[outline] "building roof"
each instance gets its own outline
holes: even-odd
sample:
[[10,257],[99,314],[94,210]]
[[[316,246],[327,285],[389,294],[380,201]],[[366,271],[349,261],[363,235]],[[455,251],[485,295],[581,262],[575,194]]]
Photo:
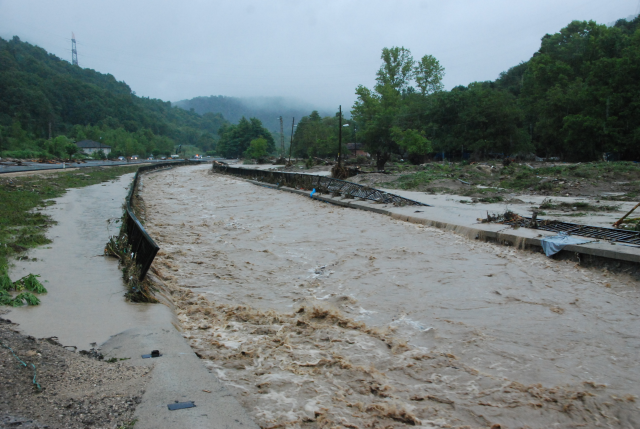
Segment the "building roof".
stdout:
[[84,141],[76,142],[76,145],[80,148],[95,148],[110,149],[112,148],[108,145],[104,144],[90,140],[82,140]]

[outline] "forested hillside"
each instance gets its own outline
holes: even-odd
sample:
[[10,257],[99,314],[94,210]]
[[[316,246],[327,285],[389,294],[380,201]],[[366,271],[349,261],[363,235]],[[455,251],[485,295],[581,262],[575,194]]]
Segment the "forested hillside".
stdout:
[[[284,117],[284,133],[290,135],[291,119],[296,117],[296,122],[314,108],[310,104],[298,102],[281,97],[256,97],[244,98],[221,96],[210,96],[208,97],[198,97],[188,100],[179,101],[173,104],[188,110],[193,109],[197,113],[201,114],[210,113],[219,113],[232,123],[238,123],[242,117],[248,118],[253,117],[259,119],[266,128],[275,133],[280,133],[279,116]],[[322,111],[323,115],[330,112]]]
[[[375,87],[371,88],[360,86],[356,89],[357,100],[352,109],[353,121],[347,131],[347,142],[357,138],[378,161],[380,169],[392,154],[407,154],[418,163],[428,154],[444,154],[448,158],[460,158],[463,153],[473,157],[498,157],[533,154],[543,157],[558,157],[564,160],[596,160],[608,153],[625,160],[638,160],[640,156],[640,42],[639,17],[631,21],[621,20],[611,27],[593,22],[573,22],[556,34],[543,36],[540,48],[529,61],[520,64],[503,73],[494,81],[473,83],[444,91],[441,83],[445,70],[433,56],[426,55],[417,62],[405,47],[384,48],[382,54],[382,65],[377,74]],[[294,137],[294,149],[299,156],[336,154],[337,122],[333,117],[322,118],[315,112],[301,120]]]
[[[495,81],[477,82],[444,91],[442,82],[446,69],[430,54],[415,60],[409,49],[402,47],[384,48],[373,88],[358,86],[348,126],[343,128],[344,142],[359,141],[377,160],[381,169],[392,154],[407,155],[418,163],[428,155],[443,154],[448,158],[529,155],[560,158],[564,160],[595,160],[607,153],[625,160],[639,160],[640,154],[640,19],[620,20],[611,27],[590,21],[574,21],[558,33],[544,36],[539,49],[530,59],[501,74]],[[11,41],[0,40],[0,152],[5,156],[63,156],[74,151],[70,141],[88,138],[112,146],[114,155],[170,153],[177,144],[188,145],[227,156],[242,156],[253,142],[260,139],[260,147],[270,152],[276,150],[272,133],[279,133],[279,116],[285,116],[285,134],[289,134],[291,117],[295,117],[298,124],[294,137],[294,153],[298,156],[333,156],[337,153],[338,121],[334,113],[316,111],[305,117],[312,109],[281,98],[199,97],[178,102],[179,108],[160,100],[137,97],[124,82],[118,82],[113,76],[77,67],[15,37]]]
[[[167,154],[173,151],[176,144],[193,145],[205,150],[214,150],[219,128],[228,122],[219,114],[199,114],[174,107],[168,102],[136,96],[126,83],[117,81],[112,75],[74,66],[36,46],[21,41],[17,36],[8,41],[0,39],[0,151],[6,156],[66,156],[65,149],[70,147],[70,141],[88,138],[98,141],[102,136],[102,143],[112,146],[115,155],[150,154]],[[50,126],[53,139],[49,140]]]

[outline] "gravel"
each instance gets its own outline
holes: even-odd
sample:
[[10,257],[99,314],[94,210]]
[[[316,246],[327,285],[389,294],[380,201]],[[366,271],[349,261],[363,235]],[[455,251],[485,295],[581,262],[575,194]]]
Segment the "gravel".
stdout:
[[[20,334],[16,325],[9,320],[0,318],[0,408],[0,428],[107,428],[132,427],[134,411],[144,392],[150,370],[145,367],[134,367],[122,362],[107,362],[100,359],[99,353],[80,354],[67,349],[57,342],[57,338],[40,339]],[[31,364],[35,365],[40,391],[33,383],[34,371]],[[26,367],[20,363],[13,353],[26,363]]]

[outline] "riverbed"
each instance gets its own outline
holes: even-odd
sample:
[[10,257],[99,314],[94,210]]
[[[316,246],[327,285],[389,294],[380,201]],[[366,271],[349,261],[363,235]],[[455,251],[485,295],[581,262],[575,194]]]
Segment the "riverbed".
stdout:
[[339,207],[209,172],[209,166],[181,167],[145,177],[142,193],[146,207],[146,226],[161,248],[153,268],[172,290],[184,334],[211,371],[227,383],[262,427],[339,425],[350,427],[420,425],[424,427],[489,427],[496,423],[508,427],[640,427],[640,414],[636,400],[640,392],[639,290],[635,281],[625,276],[585,268],[537,254],[471,239],[433,228],[397,221],[383,215]]

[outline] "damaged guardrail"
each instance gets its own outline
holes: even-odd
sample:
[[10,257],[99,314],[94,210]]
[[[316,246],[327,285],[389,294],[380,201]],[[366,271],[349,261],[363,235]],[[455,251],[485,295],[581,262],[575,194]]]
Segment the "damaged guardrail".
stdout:
[[137,171],[135,175],[126,200],[124,227],[126,231],[127,242],[131,250],[131,256],[140,269],[139,280],[143,280],[147,273],[160,247],[155,242],[148,234],[135,214],[133,208],[133,201],[139,180],[140,174],[154,170],[186,165],[198,165],[202,162],[194,161],[181,161],[156,164],[140,167]]
[[483,223],[498,223],[515,227],[522,227],[532,229],[536,229],[568,235],[574,235],[608,241],[612,243],[618,243],[636,246],[640,246],[640,231],[637,231],[571,223],[550,219],[545,219],[537,218],[537,214],[532,217],[523,217],[509,210],[502,214],[491,214],[487,213],[487,219],[478,218]]
[[211,169],[216,172],[245,178],[267,183],[273,184],[279,187],[284,186],[294,188],[315,189],[317,193],[324,193],[339,194],[351,197],[364,199],[382,203],[392,204],[396,206],[430,206],[427,204],[423,203],[385,192],[377,189],[346,181],[323,176],[276,171],[260,170],[232,167],[227,164],[222,162],[214,161]]

